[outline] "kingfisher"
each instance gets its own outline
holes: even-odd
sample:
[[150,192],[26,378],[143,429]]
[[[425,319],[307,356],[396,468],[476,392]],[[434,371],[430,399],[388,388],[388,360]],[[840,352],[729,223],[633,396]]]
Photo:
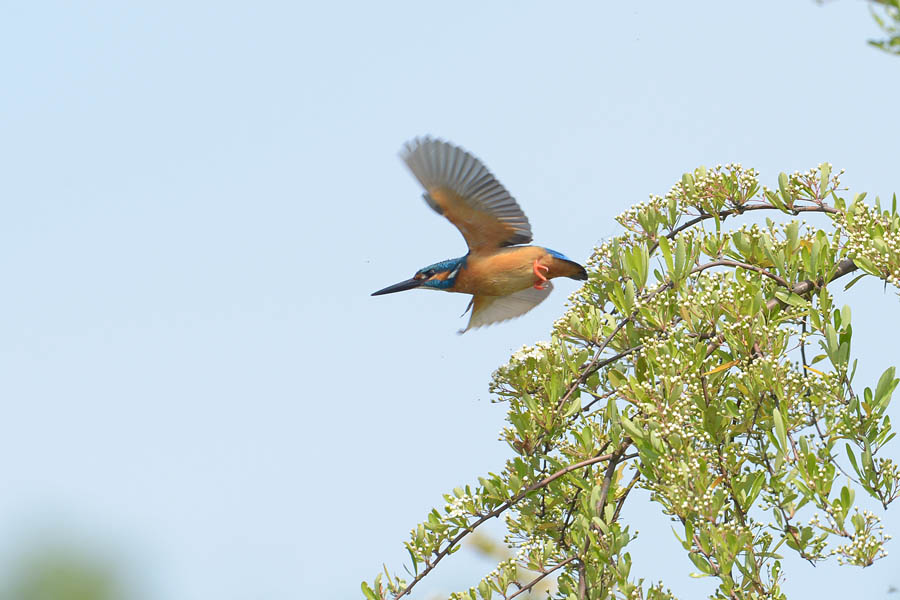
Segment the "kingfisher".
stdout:
[[586,280],[587,274],[583,266],[556,251],[541,246],[525,245],[533,240],[530,223],[517,202],[478,159],[464,150],[440,139],[421,137],[408,142],[401,152],[401,157],[425,190],[423,197],[429,207],[446,218],[460,231],[468,247],[468,253],[461,257],[441,261],[418,270],[413,277],[375,292],[372,297],[418,288],[470,294],[472,298],[464,314],[471,310],[469,322],[459,333],[521,316],[542,302],[552,291],[551,279],[558,277]]

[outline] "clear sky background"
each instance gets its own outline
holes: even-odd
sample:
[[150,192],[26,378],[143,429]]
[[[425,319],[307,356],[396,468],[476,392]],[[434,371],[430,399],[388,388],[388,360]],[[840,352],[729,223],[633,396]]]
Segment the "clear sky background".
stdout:
[[[596,243],[619,232],[612,217],[652,193],[663,194],[687,169],[733,161],[756,167],[772,185],[779,171],[805,170],[827,160],[848,171],[843,181],[854,190],[887,196],[900,189],[897,106],[900,62],[865,45],[877,32],[862,1],[761,0],[754,2],[119,2],[21,2],[0,5],[0,395],[0,572],[12,568],[23,551],[47,540],[63,540],[110,560],[125,573],[132,599],[205,599],[359,598],[359,580],[372,578],[383,563],[400,570],[405,536],[447,490],[500,467],[511,451],[497,440],[505,408],[489,403],[488,377],[519,346],[544,339],[577,282],[562,280],[549,300],[520,320],[456,336],[468,297],[419,291],[372,299],[368,293],[407,277],[423,265],[465,253],[462,237],[423,204],[417,184],[396,156],[403,142],[433,133],[479,155],[518,200],[532,222],[536,241],[584,261]],[[900,306],[894,293],[860,283],[851,290],[860,385],[899,361]],[[641,530],[633,572],[665,583],[686,599],[712,590],[714,582],[686,577],[693,569],[666,522],[642,496],[627,509]],[[793,598],[887,597],[889,585],[899,585],[896,542],[888,559],[867,570],[790,563],[786,587]],[[492,565],[461,552],[418,596],[426,599],[471,584]],[[900,532],[896,506],[886,520],[890,534]]]

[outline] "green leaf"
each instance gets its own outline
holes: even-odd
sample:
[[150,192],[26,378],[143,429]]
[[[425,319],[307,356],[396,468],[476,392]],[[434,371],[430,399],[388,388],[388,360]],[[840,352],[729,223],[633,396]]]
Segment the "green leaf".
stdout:
[[644,431],[637,427],[633,422],[623,415],[621,417],[621,422],[625,430],[632,439],[636,441],[642,440],[645,434]]
[[659,241],[659,247],[663,255],[667,268],[667,272],[671,274],[674,268],[673,257],[670,244],[668,238],[662,236]]
[[881,274],[878,268],[871,261],[866,258],[862,256],[854,256],[852,260],[858,267],[866,273],[873,275],[880,278]]
[[780,210],[784,210],[784,205],[779,196],[776,192],[769,191],[765,194],[770,203],[778,209]]
[[841,327],[846,328],[851,322],[851,310],[849,305],[844,305],[841,309]]
[[416,532],[416,544],[421,545],[424,539],[425,535],[425,529],[424,525],[420,523],[417,527]]
[[711,566],[707,560],[703,557],[697,553],[691,552],[688,556],[697,568],[701,571],[702,575],[692,574],[692,576],[698,576],[700,577],[712,574],[713,570]]
[[625,312],[630,314],[634,309],[636,291],[635,290],[635,285],[633,280],[628,280],[625,285]]
[[675,266],[673,276],[673,280],[678,281],[682,280],[684,276],[687,250],[683,238],[679,237],[676,244],[675,261]]
[[361,584],[362,593],[363,592],[367,599],[372,600],[379,600],[379,599],[373,590],[369,586],[364,580]]
[[840,502],[843,507],[845,512],[848,512],[852,505],[854,496],[853,490],[846,486],[842,486],[840,494]]
[[836,360],[836,354],[839,348],[837,339],[837,335],[834,326],[831,324],[827,324],[825,330],[825,338],[827,349],[829,356],[832,360]]
[[864,445],[865,445],[864,450],[862,457],[862,465],[866,475],[866,479],[869,479],[875,470],[871,446],[867,440]]
[[778,180],[779,188],[781,193],[784,204],[788,207],[792,205],[792,197],[788,190],[789,186],[789,179],[787,175],[783,172],[779,174]]
[[889,398],[897,384],[897,382],[894,378],[895,374],[895,367],[892,366],[885,371],[880,378],[876,387],[874,399],[875,404],[880,406],[883,402]]
[[568,407],[564,415],[564,418],[568,418],[581,410],[582,405],[581,394],[570,402]]
[[866,272],[857,276],[848,283],[844,288],[845,291],[848,290],[854,285],[861,279],[866,276]]
[[752,505],[759,494],[765,481],[765,472],[760,471],[753,481],[747,494],[746,502],[748,506]]
[[610,397],[607,403],[606,416],[607,420],[612,423],[618,423],[620,418],[618,408],[614,397]]
[[787,453],[787,439],[785,426],[780,409],[776,408],[773,412],[773,420],[777,436],[781,446],[782,452]]
[[607,373],[607,379],[612,385],[616,387],[620,387],[626,384],[627,380],[622,373],[615,369],[610,369]]
[[831,172],[831,165],[828,163],[823,163],[820,167],[820,192],[823,193],[827,190],[829,183]]
[[750,258],[752,250],[749,236],[741,231],[737,231],[732,234],[732,240],[736,248],[742,256]]
[[635,274],[636,270],[635,261],[635,254],[632,250],[634,249],[625,249],[623,253],[622,253],[625,270],[632,279],[635,279],[636,275]]
[[808,305],[808,301],[799,295],[783,288],[781,288],[773,292],[776,298],[789,305],[797,307],[805,307]]
[[637,288],[641,289],[645,286],[649,268],[649,255],[647,246],[643,244],[632,248],[631,251],[626,251],[626,259],[629,269],[628,271]]
[[786,236],[786,249],[789,254],[793,254],[797,248],[799,235],[799,222],[793,221],[787,225],[785,230]]
[[414,576],[418,575],[418,563],[417,559],[415,555],[409,546],[407,546],[407,550],[410,556],[413,568]]
[[692,176],[688,173],[684,173],[682,179],[682,183],[686,191],[689,198],[693,198],[695,195],[695,191],[694,184]]

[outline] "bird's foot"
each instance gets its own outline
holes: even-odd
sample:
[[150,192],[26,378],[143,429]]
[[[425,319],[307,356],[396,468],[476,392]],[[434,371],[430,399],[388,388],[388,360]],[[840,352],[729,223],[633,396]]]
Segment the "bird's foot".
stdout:
[[545,265],[540,264],[536,258],[533,264],[533,270],[534,274],[538,277],[539,281],[533,287],[538,290],[542,290],[546,288],[545,284],[548,280],[541,271],[549,271],[549,267]]

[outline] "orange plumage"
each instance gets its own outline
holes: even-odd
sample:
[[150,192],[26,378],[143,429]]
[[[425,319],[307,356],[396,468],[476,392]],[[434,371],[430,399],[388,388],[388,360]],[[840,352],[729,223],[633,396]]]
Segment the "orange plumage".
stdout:
[[520,246],[499,249],[489,253],[470,253],[467,258],[466,265],[459,273],[452,291],[476,295],[505,296],[539,284],[541,281],[534,272],[534,261],[550,269],[543,274],[548,279],[559,277],[572,277],[581,274],[577,263],[556,258],[544,248],[536,246]]

